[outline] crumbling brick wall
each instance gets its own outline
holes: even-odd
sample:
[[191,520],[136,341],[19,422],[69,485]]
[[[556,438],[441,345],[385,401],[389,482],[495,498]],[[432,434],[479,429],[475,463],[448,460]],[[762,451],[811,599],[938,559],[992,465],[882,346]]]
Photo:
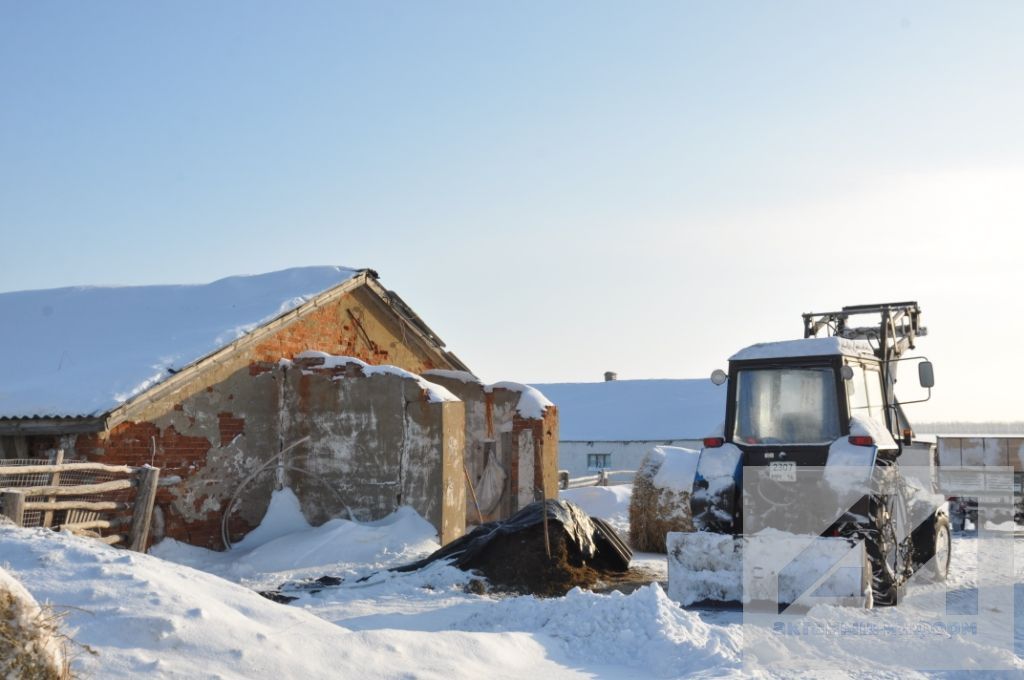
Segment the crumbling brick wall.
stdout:
[[[250,474],[273,457],[293,432],[283,427],[281,414],[290,408],[284,390],[288,371],[278,363],[309,350],[356,357],[373,364],[388,363],[418,373],[435,367],[439,356],[418,345],[371,293],[358,288],[328,304],[318,307],[272,334],[227,354],[222,361],[188,373],[188,380],[180,380],[123,410],[106,432],[76,436],[74,455],[113,464],[151,464],[162,468],[162,485],[158,491],[153,536],[167,536],[205,547],[222,548],[220,520],[231,497]],[[261,521],[275,480],[273,474],[265,474],[248,484],[229,526],[234,541]],[[336,418],[352,409],[341,401],[318,415],[319,406],[313,402],[300,406],[304,417]],[[442,527],[439,512],[436,525],[450,538],[461,531],[457,523]],[[325,516],[308,505],[303,508],[319,521]],[[457,408],[448,408],[445,417],[453,422]],[[376,503],[372,513],[385,512],[384,504]],[[446,443],[447,456],[454,455]],[[457,504],[458,493],[449,500]]]
[[[557,408],[549,407],[540,418],[525,418],[516,410],[522,393],[510,387],[493,387],[485,385],[470,374],[450,371],[428,371],[424,377],[447,388],[464,402],[466,411],[465,456],[467,487],[466,522],[472,524],[508,517],[520,508],[542,497],[557,498],[558,420]],[[492,456],[502,468],[506,476],[501,498],[495,506],[490,508],[481,486],[487,466],[492,463]],[[474,503],[474,495],[483,507],[479,515]]]

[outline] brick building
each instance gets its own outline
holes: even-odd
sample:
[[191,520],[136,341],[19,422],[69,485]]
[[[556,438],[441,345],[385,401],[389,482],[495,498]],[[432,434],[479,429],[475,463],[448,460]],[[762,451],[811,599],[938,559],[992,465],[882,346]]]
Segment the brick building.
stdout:
[[[39,458],[61,447],[67,457],[137,465],[150,464],[163,469],[152,534],[213,548],[238,539],[261,520],[274,487],[284,485],[296,491],[307,519],[316,525],[335,515],[373,521],[407,503],[435,525],[444,543],[464,533],[466,522],[505,516],[538,495],[556,493],[558,423],[556,410],[533,389],[511,383],[483,386],[428,326],[393,292],[383,287],[374,271],[313,266],[250,277],[233,277],[205,285],[71,288],[0,294],[0,354],[8,359],[0,365],[0,458]],[[485,513],[473,506],[469,484],[491,488]]]

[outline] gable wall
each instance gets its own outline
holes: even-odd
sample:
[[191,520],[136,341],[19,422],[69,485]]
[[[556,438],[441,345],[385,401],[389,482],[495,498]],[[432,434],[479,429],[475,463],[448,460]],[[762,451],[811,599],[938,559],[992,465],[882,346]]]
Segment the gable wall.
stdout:
[[[165,535],[206,547],[221,548],[220,519],[227,502],[251,472],[274,456],[290,434],[281,430],[281,410],[291,408],[282,397],[285,372],[278,366],[280,358],[291,358],[305,350],[317,350],[336,355],[354,356],[372,364],[388,363],[418,373],[438,366],[439,357],[424,349],[408,329],[402,338],[402,327],[376,300],[376,296],[360,287],[310,312],[259,341],[227,355],[221,362],[198,369],[173,389],[151,392],[156,396],[128,406],[107,432],[76,436],[73,455],[112,464],[153,465],[162,468],[163,484],[158,492],[154,537]],[[245,491],[252,500],[241,503],[232,520],[231,533],[237,538],[261,521],[273,482],[273,475],[263,475]]]

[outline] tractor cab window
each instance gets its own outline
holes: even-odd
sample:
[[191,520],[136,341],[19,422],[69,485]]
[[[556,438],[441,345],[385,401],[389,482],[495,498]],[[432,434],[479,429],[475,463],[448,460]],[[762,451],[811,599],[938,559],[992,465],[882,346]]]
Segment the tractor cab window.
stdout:
[[840,436],[840,425],[834,371],[830,368],[780,368],[739,370],[736,391],[736,413],[733,438],[737,443],[755,445],[816,444],[830,443]]
[[880,423],[885,423],[884,406],[881,377],[878,369],[854,363],[849,365],[853,372],[853,377],[846,381],[847,394],[851,417],[859,416],[863,418],[869,418]]

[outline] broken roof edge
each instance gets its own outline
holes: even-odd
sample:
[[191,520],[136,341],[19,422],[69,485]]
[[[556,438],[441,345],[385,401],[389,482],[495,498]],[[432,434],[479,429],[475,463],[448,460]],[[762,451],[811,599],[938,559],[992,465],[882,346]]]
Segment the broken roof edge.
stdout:
[[466,370],[430,369],[421,374],[428,378],[432,376],[458,381],[467,384],[483,385],[484,383],[470,371]]
[[[315,350],[307,350],[296,355],[294,360],[302,360],[319,359],[320,363],[313,366],[312,370],[319,369],[330,369],[351,364],[359,367],[365,377],[371,377],[375,375],[391,375],[406,379],[414,380],[428,396],[428,401],[432,403],[453,402],[462,402],[459,398],[443,386],[429,381],[424,376],[390,364],[382,364],[378,365],[370,364],[356,357],[337,355]],[[295,365],[295,361],[281,358],[280,363],[290,365]],[[312,372],[309,368],[302,367],[303,372]]]
[[[427,336],[409,319],[392,305],[386,296],[387,290],[377,282],[379,275],[374,269],[362,268],[352,277],[315,295],[305,302],[276,316],[229,343],[187,364],[166,379],[140,392],[104,413],[92,414],[86,417],[103,418],[107,429],[129,420],[131,412],[135,409],[154,402],[179,389],[197,374],[209,368],[215,367],[230,355],[258,341],[285,326],[295,322],[318,308],[360,288],[368,290],[404,324],[409,327],[422,347],[444,363],[453,364],[454,355],[444,350],[444,346],[436,335]],[[456,357],[457,367],[466,368]]]
[[527,384],[509,381],[503,381],[490,384],[485,383],[469,371],[436,369],[431,369],[422,373],[426,378],[435,377],[477,386],[485,393],[490,394],[496,389],[502,389],[520,394],[515,409],[523,419],[543,419],[548,408],[557,408],[555,404],[549,399],[537,388]]
[[428,351],[436,354],[443,362],[452,366],[457,370],[470,371],[468,367],[453,353],[445,349],[446,345],[440,337],[430,329],[402,298],[393,291],[386,288],[378,282],[378,274],[373,270],[366,270],[370,276],[365,279],[366,288],[374,293],[377,299],[405,324],[414,334],[418,340]]
[[543,419],[547,411],[557,407],[541,391],[532,386],[521,383],[509,381],[502,381],[484,386],[485,392],[492,392],[496,389],[505,389],[511,391],[518,392],[520,396],[516,406],[516,411],[522,418],[531,419]]

